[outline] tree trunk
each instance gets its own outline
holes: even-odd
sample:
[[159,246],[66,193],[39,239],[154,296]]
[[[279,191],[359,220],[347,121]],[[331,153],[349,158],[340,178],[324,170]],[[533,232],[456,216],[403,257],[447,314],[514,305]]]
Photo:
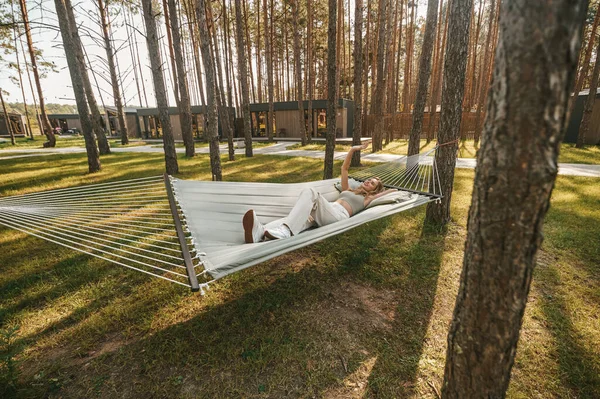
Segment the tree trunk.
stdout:
[[[27,136],[27,130],[29,130],[30,139],[34,140],[33,132],[30,126],[29,119],[29,113],[26,99],[25,92],[22,75],[22,71],[20,61],[18,46],[18,42],[17,35],[18,27],[15,22],[14,3],[11,2],[11,6],[13,29],[13,36],[17,70],[19,78],[19,85],[21,89],[25,114],[27,122],[25,129],[25,133]],[[11,140],[11,142],[15,140]]]
[[495,4],[495,0],[491,0],[489,20],[488,23],[488,28],[484,58],[484,60],[480,74],[479,93],[477,104],[474,141],[476,146],[479,143],[481,127],[481,115],[485,104],[486,94],[489,88],[489,69],[491,65],[490,55],[491,51],[491,39],[494,33],[494,21],[496,20],[495,11],[496,6]]
[[444,227],[450,220],[450,204],[452,195],[456,156],[458,146],[456,141],[459,137],[462,114],[462,105],[464,96],[466,67],[468,48],[470,21],[470,15],[463,10],[471,10],[472,0],[452,0],[450,4],[448,34],[448,42],[444,67],[444,84],[441,103],[441,115],[440,128],[438,134],[438,143],[454,143],[442,146],[436,151],[435,160],[437,164],[443,198],[438,202],[429,202],[426,211],[426,223],[434,224]]
[[439,50],[438,64],[436,68],[436,74],[433,95],[433,109],[429,125],[429,136],[432,140],[436,134],[436,129],[439,125],[437,111],[437,104],[441,102],[440,96],[442,91],[443,81],[443,67],[446,56],[446,49],[448,25],[450,12],[449,11],[450,0],[447,3],[445,17],[444,28],[443,30],[441,46]]
[[326,147],[324,165],[324,175],[323,179],[331,179],[333,176],[333,164],[335,144],[336,123],[337,101],[337,90],[338,86],[336,81],[337,61],[336,47],[337,29],[337,0],[328,0],[328,20],[327,75],[328,86],[327,89],[327,122]]
[[482,144],[477,156],[477,165],[460,286],[449,335],[442,398],[504,398],[508,387],[534,267],[536,262],[536,253],[542,242],[542,226],[558,170],[557,162],[560,145],[566,126],[569,95],[574,79],[587,1],[560,0],[548,3],[525,0],[507,0],[502,3],[500,33],[492,90],[490,94]]
[[273,55],[272,32],[273,17],[272,12],[272,6],[271,9],[271,19],[268,18],[267,9],[267,0],[263,0],[263,9],[265,29],[265,46],[267,69],[267,84],[269,108],[266,118],[267,137],[269,142],[273,142],[274,128],[274,94],[273,71]]
[[[305,116],[303,102],[302,79],[300,47],[300,37],[299,33],[293,35],[295,64],[296,76],[296,84],[298,107],[298,124],[302,145],[306,145],[307,140]],[[292,0],[291,4],[292,6],[292,16],[293,32],[299,32],[298,23],[298,17],[299,11],[298,0]]]
[[478,45],[482,21],[482,13],[483,15],[482,7],[486,0],[480,0],[477,20],[477,24],[473,40],[472,55],[473,62],[472,63],[472,69],[470,75],[470,85],[469,87],[470,91],[468,97],[468,109],[470,112],[472,108],[475,101],[476,85],[476,77],[477,55],[477,49]]
[[[410,112],[411,96],[411,91],[410,87],[411,81],[411,68],[414,49],[414,27],[415,11],[416,5],[407,2],[407,7],[411,7],[411,13],[410,24],[407,24],[408,31],[406,35],[407,36],[406,55],[403,90],[402,101],[402,112]],[[407,19],[408,17],[408,9],[407,11]]]
[[423,123],[424,110],[427,97],[428,88],[431,71],[431,59],[437,22],[437,14],[438,0],[428,0],[428,4],[425,30],[419,68],[418,85],[417,92],[413,114],[413,122],[409,138],[408,155],[414,155],[419,153],[421,132]]
[[172,128],[168,111],[168,105],[165,84],[163,74],[163,65],[160,54],[158,37],[156,23],[156,15],[159,13],[153,9],[152,0],[142,0],[142,6],[146,29],[146,39],[151,67],[157,105],[159,113],[159,119],[162,127],[163,143],[165,158],[166,172],[170,175],[178,174],[178,165]]
[[78,29],[74,14],[72,5],[70,0],[65,0],[64,2],[72,36],[76,60],[76,64],[80,70],[84,91],[91,114],[91,118],[92,130],[98,142],[98,147],[100,155],[110,154],[110,147],[103,128],[104,121],[99,111],[87,70],[82,44],[79,36]]
[[437,106],[436,97],[437,87],[438,65],[442,55],[442,49],[440,41],[441,39],[441,33],[443,22],[443,0],[439,1],[439,7],[437,29],[433,60],[432,63],[432,69],[429,88],[430,92],[429,99],[429,123],[427,128],[426,139],[427,145],[433,140],[433,123],[435,116]]
[[[110,75],[114,101],[117,111],[117,115],[122,144],[125,145],[129,143],[127,126],[125,121],[125,117],[119,83],[117,77],[114,59],[115,53],[110,38],[108,28],[109,23],[108,22],[105,5],[103,0],[98,0],[98,4],[100,15],[100,21],[102,28],[105,51],[106,51],[108,67]],[[140,97],[140,105],[141,103],[141,99],[138,81],[137,77],[137,73],[135,73],[136,78],[136,85],[138,85],[138,97]],[[133,67],[135,72],[135,65]]]
[[377,44],[377,79],[374,102],[372,109],[374,115],[377,115],[375,127],[373,134],[372,148],[372,152],[376,152],[383,149],[384,112],[385,80],[384,68],[385,64],[385,60],[386,26],[385,20],[387,11],[387,0],[380,0],[378,9],[379,21],[379,26]]
[[2,93],[2,89],[0,87],[0,101],[2,106],[4,117],[5,123],[11,139],[11,143],[12,145],[16,145],[14,133],[7,110],[5,104]]
[[173,29],[171,25],[171,19],[170,12],[168,8],[167,0],[162,0],[163,9],[165,20],[166,31],[167,35],[167,39],[169,54],[169,58],[171,65],[171,70],[173,86],[174,94],[175,99],[177,107],[179,107],[180,97],[178,87],[178,79],[176,65],[173,42],[172,33]]
[[249,109],[249,93],[247,67],[248,66],[247,62],[244,38],[244,28],[242,25],[242,19],[241,0],[235,0],[236,26],[236,35],[238,62],[238,70],[242,94],[242,110],[244,127],[245,149],[245,153],[246,157],[253,157],[252,145],[251,122],[251,117]]
[[197,0],[196,7],[196,13],[200,38],[202,55],[206,77],[207,99],[207,134],[209,141],[211,168],[213,180],[222,181],[222,172],[220,158],[218,131],[217,109],[216,86],[215,68],[210,47],[210,42],[207,23],[205,0]]
[[587,46],[584,59],[581,65],[581,70],[577,78],[573,96],[570,101],[568,117],[571,115],[577,99],[579,92],[582,90],[584,83],[588,76],[589,67],[593,48],[596,41],[596,33],[598,25],[600,21],[600,4],[596,10],[596,14],[594,20],[590,33],[590,38],[587,44]]
[[308,120],[307,143],[312,143],[312,138],[315,134],[314,130],[313,111],[313,104],[312,102],[314,94],[314,81],[315,77],[314,68],[314,60],[313,25],[313,20],[314,18],[312,9],[313,5],[313,0],[307,0],[307,59],[308,77],[307,81],[308,113]]
[[[218,112],[225,136],[227,137],[228,147],[228,157],[229,161],[235,161],[235,151],[233,139],[233,130],[231,117],[225,96],[225,92],[230,93],[227,60],[227,56],[225,53],[225,63],[227,87],[226,89],[224,83],[223,78],[220,48],[215,30],[214,34],[215,52],[216,56],[215,59],[217,66],[219,85],[219,91],[218,95],[219,101],[218,105],[219,107]],[[224,37],[227,35],[228,27],[228,19],[225,1],[222,2],[222,13]],[[223,43],[224,52],[227,52],[225,39]],[[210,8],[210,3],[206,5]]]
[[45,109],[45,103],[42,90],[34,47],[32,41],[27,9],[25,2],[25,0],[19,0],[20,7],[25,31],[32,69],[38,94],[41,118],[41,122],[43,126],[44,133],[48,141],[43,144],[44,147],[55,147],[56,143],[56,139]]
[[[354,120],[353,137],[352,141],[353,145],[361,145],[362,127],[362,83],[363,65],[362,42],[363,8],[363,0],[355,0],[355,5],[354,50]],[[351,166],[360,166],[360,151],[355,151],[351,161]]]
[[588,96],[585,103],[583,114],[578,133],[576,145],[576,148],[583,148],[585,143],[585,139],[589,131],[589,127],[595,102],[600,70],[600,41],[596,49],[596,59],[592,75]]
[[174,54],[177,82],[174,86],[178,86],[179,90],[179,116],[181,127],[183,140],[186,150],[186,157],[194,157],[195,151],[192,129],[192,114],[188,87],[186,69],[184,63],[182,50],[180,29],[175,0],[168,0],[169,15],[171,32],[172,48]]
[[81,75],[81,67],[78,63],[76,46],[78,45],[74,36],[67,9],[70,5],[66,0],[55,0],[55,6],[65,53],[70,74],[72,84],[85,142],[88,161],[88,167],[89,173],[93,173],[97,172],[101,169],[98,148],[94,139],[88,106],[85,95],[83,79]]

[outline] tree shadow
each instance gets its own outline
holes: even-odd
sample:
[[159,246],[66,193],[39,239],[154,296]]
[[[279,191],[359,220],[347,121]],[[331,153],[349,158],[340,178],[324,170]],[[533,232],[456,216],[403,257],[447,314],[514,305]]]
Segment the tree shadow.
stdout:
[[600,398],[600,382],[599,363],[595,355],[587,350],[581,341],[581,334],[574,325],[569,314],[566,297],[561,292],[562,283],[559,273],[553,265],[546,265],[540,264],[537,271],[544,274],[546,283],[541,289],[540,307],[548,324],[548,329],[554,338],[558,354],[558,362],[560,370],[560,378],[571,391],[574,397],[587,398]]
[[377,360],[372,370],[369,378],[368,389],[370,394],[375,397],[406,397],[415,394],[415,387],[420,359],[422,355],[429,322],[432,314],[440,268],[445,245],[446,231],[440,232],[430,226],[425,226],[420,239],[409,248],[406,259],[410,271],[402,287],[396,288],[401,294],[397,296],[397,303],[392,332],[386,335],[377,349]]

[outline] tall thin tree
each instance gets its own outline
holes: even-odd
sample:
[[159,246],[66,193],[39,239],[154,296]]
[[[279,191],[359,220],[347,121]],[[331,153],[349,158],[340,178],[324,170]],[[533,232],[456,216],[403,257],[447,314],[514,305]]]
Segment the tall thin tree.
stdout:
[[74,38],[68,14],[66,0],[54,0],[64,49],[70,74],[78,112],[81,123],[84,138],[88,161],[88,167],[89,173],[98,172],[101,168],[98,148],[93,134],[88,105],[86,99],[83,79],[81,75],[81,69],[78,63],[76,46],[78,46]]
[[273,141],[274,131],[274,123],[275,119],[274,110],[274,92],[273,69],[273,54],[272,33],[273,15],[269,20],[267,10],[267,0],[263,0],[263,13],[265,29],[264,28],[265,40],[265,46],[267,74],[267,87],[269,108],[266,117],[266,121],[267,137],[269,142]]
[[468,49],[470,22],[470,15],[463,10],[471,10],[472,0],[451,0],[449,6],[449,16],[448,37],[444,70],[444,85],[442,95],[440,128],[438,134],[438,143],[445,144],[436,150],[435,161],[438,167],[441,189],[444,196],[441,201],[429,203],[426,210],[426,223],[444,226],[450,221],[450,206],[452,195],[457,150],[458,146],[457,141],[459,137],[462,117],[462,106],[464,95],[465,85],[466,65]]
[[501,8],[499,41],[492,87],[481,147],[477,155],[477,166],[468,223],[468,230],[460,286],[449,334],[442,398],[504,398],[508,387],[538,250],[542,242],[542,229],[558,170],[558,155],[567,120],[568,101],[574,80],[587,0],[558,0],[550,2],[533,2],[529,0],[505,0]]
[[207,124],[206,128],[209,144],[211,169],[213,180],[222,181],[222,173],[220,157],[218,130],[217,96],[216,89],[216,75],[214,61],[212,55],[210,39],[207,23],[206,8],[205,0],[197,0],[196,5],[196,18],[198,26],[201,47],[202,57],[206,77],[207,103],[206,107],[207,111]]
[[298,105],[298,127],[301,139],[302,145],[306,145],[307,138],[304,107],[303,104],[303,94],[302,85],[303,87],[301,64],[300,42],[299,27],[298,22],[299,6],[298,4],[299,0],[291,0],[292,10],[292,21],[293,31],[297,33],[293,35],[295,66],[296,94]]
[[438,0],[428,0],[427,7],[426,23],[419,67],[418,85],[413,115],[413,122],[409,138],[408,155],[414,155],[419,153],[421,133],[423,124],[424,111],[427,98],[428,87],[431,73],[431,59],[437,22]]
[[175,62],[177,81],[179,96],[179,116],[182,133],[182,137],[186,151],[186,157],[192,157],[195,155],[195,149],[192,130],[192,117],[191,106],[187,81],[187,75],[184,61],[181,36],[177,8],[175,0],[167,0],[168,4],[172,43]]
[[172,131],[172,127],[169,114],[166,90],[163,74],[163,62],[160,55],[159,44],[156,22],[156,16],[160,13],[154,9],[153,0],[142,0],[143,15],[146,28],[146,40],[154,86],[155,95],[159,114],[159,118],[162,129],[163,145],[165,156],[165,160],[166,172],[171,175],[178,173],[178,165],[174,139]]
[[4,119],[4,121],[6,125],[7,130],[9,133],[11,139],[11,143],[13,146],[16,145],[15,136],[11,121],[4,101],[3,94],[2,95],[3,91],[0,87],[0,102],[1,102]]
[[600,71],[600,40],[596,50],[596,58],[589,89],[589,93],[584,105],[583,116],[580,124],[576,144],[576,148],[583,148],[589,131],[592,114],[597,94],[598,83]]
[[336,124],[337,102],[337,92],[338,85],[336,80],[337,68],[336,40],[337,32],[337,0],[328,0],[328,17],[327,64],[327,113],[326,118],[327,124],[326,143],[326,147],[324,165],[324,179],[331,179],[333,176],[333,163],[335,144]]
[[248,68],[246,53],[244,35],[244,30],[242,18],[241,0],[235,0],[236,28],[237,55],[238,63],[238,70],[242,94],[242,110],[245,144],[245,154],[248,158],[253,156],[252,143],[251,118],[249,108],[249,92],[247,66]]
[[98,6],[100,19],[100,23],[102,27],[102,31],[105,49],[107,57],[107,62],[110,75],[114,103],[116,108],[119,127],[119,131],[121,138],[121,142],[124,146],[129,143],[127,126],[125,120],[125,116],[119,83],[117,77],[115,63],[114,61],[115,53],[109,34],[108,25],[109,25],[106,6],[103,0],[98,0]]
[[[362,38],[363,12],[363,0],[355,0],[355,5],[354,38],[354,113],[353,140],[352,138],[353,145],[358,145],[361,143],[362,129],[362,86],[363,64],[363,55],[362,48],[363,42]],[[351,161],[351,166],[360,166],[360,151],[355,151]]]
[[25,0],[19,0],[20,7],[23,21],[31,65],[38,94],[41,121],[47,141],[42,145],[45,147],[55,147],[56,143],[56,138],[46,112],[45,102],[41,85],[39,73],[39,69],[37,63],[36,52],[33,45],[31,34],[31,30],[29,21],[27,8]]

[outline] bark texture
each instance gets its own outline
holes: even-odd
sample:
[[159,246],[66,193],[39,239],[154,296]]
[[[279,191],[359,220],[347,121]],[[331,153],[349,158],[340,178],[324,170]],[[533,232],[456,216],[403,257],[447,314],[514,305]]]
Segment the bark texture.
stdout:
[[409,138],[408,156],[414,155],[419,153],[420,145],[420,140],[423,123],[423,118],[429,83],[431,72],[431,62],[434,40],[437,24],[437,14],[438,0],[429,0],[428,3],[424,40],[421,55],[419,69],[417,92],[413,114],[413,122]]
[[292,19],[293,31],[299,33],[294,35],[293,41],[294,45],[295,72],[296,84],[296,97],[298,104],[298,124],[302,145],[306,145],[307,140],[306,133],[306,129],[305,116],[303,102],[303,92],[302,88],[303,84],[302,79],[301,61],[300,48],[300,36],[298,28],[298,15],[299,11],[298,0],[292,0]]
[[215,67],[210,46],[210,42],[206,17],[206,7],[205,0],[197,0],[196,7],[196,14],[201,45],[202,58],[206,75],[207,101],[206,107],[207,111],[206,131],[209,143],[211,166],[213,180],[222,181],[222,172],[220,158],[220,154],[218,132],[218,122]]
[[242,110],[245,144],[245,153],[246,157],[253,157],[252,143],[251,122],[251,117],[249,109],[249,91],[248,82],[247,61],[244,36],[241,5],[241,0],[235,0],[236,28],[236,35],[238,70],[242,94]]
[[192,131],[192,116],[190,99],[187,81],[187,75],[183,57],[182,42],[180,31],[177,9],[175,0],[168,0],[168,4],[173,51],[174,54],[177,80],[177,85],[179,89],[179,116],[182,132],[182,137],[186,151],[186,157],[193,157],[195,154],[195,149]]
[[54,0],[65,53],[70,74],[78,112],[81,123],[84,138],[88,161],[88,169],[90,174],[99,171],[101,167],[98,148],[92,130],[92,126],[88,106],[86,99],[81,71],[76,54],[76,43],[73,36],[67,13],[67,6],[64,0]]
[[[362,42],[363,10],[363,0],[355,0],[354,56],[354,103],[355,107],[354,114],[354,124],[353,137],[352,141],[353,145],[358,145],[361,143],[362,127],[362,85],[363,65]],[[360,166],[360,151],[355,151],[351,161],[351,166]]]
[[73,42],[73,49],[76,59],[76,65],[78,66],[83,85],[84,90],[91,116],[90,120],[92,125],[92,130],[94,135],[98,142],[98,146],[100,155],[110,154],[110,147],[103,127],[104,121],[99,111],[87,70],[81,39],[80,39],[72,5],[70,0],[64,0],[65,7],[67,15]]
[[[114,58],[114,50],[110,38],[108,27],[108,21],[106,13],[106,9],[103,0],[98,0],[98,4],[100,15],[104,44],[107,57],[108,69],[109,69],[113,94],[114,103],[117,110],[117,116],[119,124],[119,132],[121,136],[121,143],[124,145],[129,144],[127,127],[125,121],[123,105],[116,70]],[[138,94],[139,92],[139,86],[138,88]],[[141,95],[140,98],[141,103]]]
[[385,90],[385,77],[384,72],[386,32],[386,14],[388,0],[379,0],[378,17],[379,15],[379,24],[377,44],[377,79],[374,92],[375,94],[373,104],[373,114],[377,115],[377,120],[373,134],[372,149],[372,153],[383,149],[384,112]]
[[159,45],[156,23],[156,15],[159,13],[153,9],[153,4],[152,0],[142,0],[142,5],[143,13],[146,29],[146,40],[151,67],[152,74],[157,105],[159,112],[159,119],[162,127],[163,143],[165,158],[166,172],[171,175],[178,173],[178,165],[172,128],[168,111],[168,104],[164,79],[163,76],[163,63],[160,56]]
[[[468,49],[470,22],[470,14],[463,11],[471,9],[473,0],[452,0],[450,4],[446,56],[444,66],[443,87],[441,105],[440,128],[438,134],[438,143],[445,144],[457,140],[459,136],[462,116],[462,105],[464,96],[466,67]],[[450,219],[450,208],[456,160],[456,155],[458,144],[455,142],[451,144],[442,146],[436,151],[435,160],[437,164],[443,198],[438,202],[429,202],[426,211],[426,222],[442,226],[446,225]]]
[[496,62],[481,147],[477,155],[477,167],[468,224],[468,231],[460,286],[449,335],[442,398],[504,398],[508,386],[538,248],[542,241],[542,227],[556,177],[559,147],[565,130],[569,96],[574,79],[587,1],[559,0],[551,2],[534,2],[527,0],[506,0],[502,4]]
[[10,123],[10,119],[7,111],[6,108],[2,93],[2,89],[0,87],[0,101],[1,103],[4,116],[4,120],[11,139],[11,144],[14,145],[16,144],[15,139],[14,132],[12,128],[12,124]]
[[576,145],[576,148],[583,148],[585,143],[585,139],[589,131],[589,126],[592,118],[592,114],[596,97],[596,95],[600,70],[600,49],[600,41],[596,50],[596,59],[589,90],[589,93],[585,103],[582,120],[580,124]]
[[36,87],[38,94],[41,122],[45,136],[46,136],[47,140],[43,145],[45,147],[55,147],[56,143],[56,138],[54,134],[45,109],[45,103],[41,86],[35,51],[33,45],[27,9],[25,0],[19,0],[20,7],[24,26],[32,70]]
[[328,56],[327,71],[327,114],[326,118],[327,122],[326,147],[324,165],[324,179],[329,179],[333,177],[333,163],[335,143],[336,122],[337,102],[337,94],[338,82],[336,81],[337,61],[336,47],[337,25],[337,0],[328,0],[328,9],[329,13],[328,26],[328,47],[327,52]]
[[[263,0],[263,9],[265,29],[265,47],[267,67],[267,85],[269,109],[266,118],[267,137],[269,142],[273,141],[274,129],[274,122],[275,118],[274,111],[274,93],[273,70],[273,54],[272,33],[272,12],[270,19],[268,18],[267,7],[267,0]],[[267,22],[270,20],[270,24]]]

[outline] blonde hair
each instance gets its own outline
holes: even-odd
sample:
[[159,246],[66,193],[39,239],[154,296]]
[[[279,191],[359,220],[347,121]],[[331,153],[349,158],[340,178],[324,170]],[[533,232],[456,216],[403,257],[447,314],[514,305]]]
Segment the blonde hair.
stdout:
[[358,195],[362,195],[363,197],[367,197],[373,195],[379,194],[385,190],[385,188],[380,178],[375,176],[374,176],[369,179],[377,179],[377,183],[374,190],[369,191],[365,190],[362,184],[357,188],[356,189],[348,190]]

